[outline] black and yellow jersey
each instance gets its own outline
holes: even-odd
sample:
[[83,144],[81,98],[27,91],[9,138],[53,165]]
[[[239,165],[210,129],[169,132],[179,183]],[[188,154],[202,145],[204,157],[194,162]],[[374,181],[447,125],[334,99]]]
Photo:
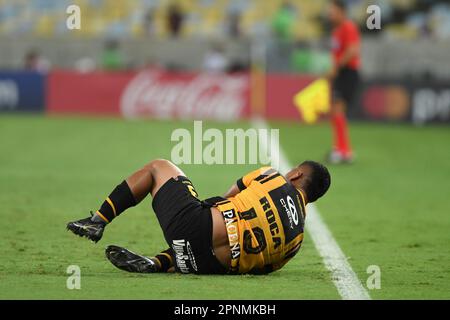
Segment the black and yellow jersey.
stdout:
[[271,167],[264,167],[247,174],[236,182],[240,190],[237,195],[217,204],[224,217],[230,244],[232,259],[230,272],[235,273],[267,273],[278,269],[285,265],[299,250],[303,239],[305,212],[305,199],[303,194],[284,178],[281,174]]

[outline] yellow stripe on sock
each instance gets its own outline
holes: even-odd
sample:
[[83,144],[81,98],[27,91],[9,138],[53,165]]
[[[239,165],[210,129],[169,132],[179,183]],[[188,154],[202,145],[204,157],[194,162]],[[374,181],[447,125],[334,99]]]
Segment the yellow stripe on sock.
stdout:
[[108,219],[101,214],[100,211],[96,211],[96,214],[100,216],[100,218],[102,218],[105,222],[109,223]]
[[113,203],[109,197],[107,197],[106,200],[108,202],[112,209],[115,217],[117,216],[116,213],[116,209]]
[[160,261],[157,257],[153,257],[154,260],[152,261],[156,261],[159,265],[160,270],[162,267],[162,265]]
[[169,260],[172,267],[173,263],[171,255],[167,253],[163,252],[159,253],[162,255],[165,255]]

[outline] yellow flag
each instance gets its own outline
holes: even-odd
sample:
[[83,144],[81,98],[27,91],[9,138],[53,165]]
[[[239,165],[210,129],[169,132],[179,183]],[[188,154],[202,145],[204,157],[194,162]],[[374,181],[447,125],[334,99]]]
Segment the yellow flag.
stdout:
[[324,114],[329,112],[330,106],[330,88],[329,83],[326,79],[322,78],[313,82],[296,94],[293,99],[295,105],[302,116],[303,119],[306,123],[311,124],[316,122],[320,114]]

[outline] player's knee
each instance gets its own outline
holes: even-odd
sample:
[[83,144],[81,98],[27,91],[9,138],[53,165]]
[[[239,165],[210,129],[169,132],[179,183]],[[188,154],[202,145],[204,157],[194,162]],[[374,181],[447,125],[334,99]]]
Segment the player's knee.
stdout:
[[172,163],[168,160],[164,159],[155,159],[148,163],[144,168],[148,170],[149,172],[154,173],[171,164]]

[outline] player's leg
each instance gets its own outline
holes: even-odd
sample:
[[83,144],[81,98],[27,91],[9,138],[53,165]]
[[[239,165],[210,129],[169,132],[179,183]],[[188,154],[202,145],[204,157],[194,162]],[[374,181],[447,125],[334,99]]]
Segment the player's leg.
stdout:
[[173,256],[172,249],[170,248],[160,253],[153,257],[148,257],[140,255],[121,247],[112,245],[106,248],[105,253],[106,257],[113,265],[122,270],[130,272],[141,273],[157,273],[172,272],[174,271],[173,262]]
[[134,206],[143,200],[149,194],[154,195],[164,183],[173,177],[184,176],[184,173],[177,167],[169,161],[161,159],[157,159],[150,162],[134,173],[115,187],[115,188],[105,200],[97,211],[91,217],[72,222],[67,225],[67,228],[79,236],[84,236],[96,242],[101,239],[105,226],[127,209]]
[[[214,252],[217,248],[217,241],[214,236],[215,229],[211,212],[211,206],[199,200],[198,195],[192,183],[178,167],[168,161],[162,160],[151,163],[128,178],[127,181],[137,201],[141,200],[149,193],[153,196],[152,206],[162,230],[167,243],[172,249],[161,253],[153,258],[142,257],[122,248],[114,250],[115,254],[107,254],[109,260],[118,267],[124,270],[136,272],[147,272],[144,270],[155,270],[149,265],[153,262],[161,266],[161,270],[173,270],[184,273],[225,273],[228,269],[222,265]],[[224,234],[224,251],[229,250],[228,236]],[[223,216],[220,216],[224,233],[226,232]]]
[[[152,206],[161,227],[167,243],[171,246],[170,250],[161,253],[154,258],[141,256],[126,249],[114,246],[107,249],[106,254],[109,260],[117,267],[123,270],[134,272],[158,272],[157,265],[161,266],[161,270],[169,270],[174,269],[179,272],[186,273],[224,273],[228,270],[220,262],[214,252],[216,248],[215,244],[213,220],[211,213],[211,206],[199,200],[192,182],[174,165],[167,161],[159,161],[151,163],[135,173],[126,180],[136,200],[140,201],[150,193],[153,197]],[[229,256],[228,236],[223,236],[227,246]],[[222,227],[225,232],[225,225],[221,216],[223,225]]]
[[166,181],[173,177],[184,176],[184,173],[176,166],[168,160],[158,159],[150,162],[131,175],[114,189],[111,194],[107,197],[93,218],[98,220],[101,219],[108,223],[118,216],[127,209],[139,203],[149,194],[153,196]]
[[126,179],[127,184],[129,185],[130,189],[137,203],[141,201],[150,193],[153,197],[161,187],[163,185],[170,179],[185,175],[181,169],[168,160],[160,159],[152,161]]
[[[105,225],[127,208],[140,202],[150,193],[153,198],[152,205],[164,234],[167,243],[172,247],[174,260],[172,263],[177,271],[185,273],[226,273],[226,268],[217,260],[213,250],[213,225],[210,206],[206,206],[200,201],[192,183],[178,167],[166,160],[154,160],[134,173],[118,186],[98,210],[100,214],[95,215],[85,223],[85,219],[68,224],[69,229],[75,233],[95,241],[100,239]],[[137,271],[149,266],[149,258],[137,255],[125,249],[116,247],[116,253],[117,257],[126,256],[122,260],[134,257],[138,266],[134,266]],[[130,197],[116,197],[112,194],[124,192],[132,196],[134,201],[130,201]],[[119,204],[115,203],[120,199],[125,200]],[[96,234],[97,230],[101,230],[100,234]]]

